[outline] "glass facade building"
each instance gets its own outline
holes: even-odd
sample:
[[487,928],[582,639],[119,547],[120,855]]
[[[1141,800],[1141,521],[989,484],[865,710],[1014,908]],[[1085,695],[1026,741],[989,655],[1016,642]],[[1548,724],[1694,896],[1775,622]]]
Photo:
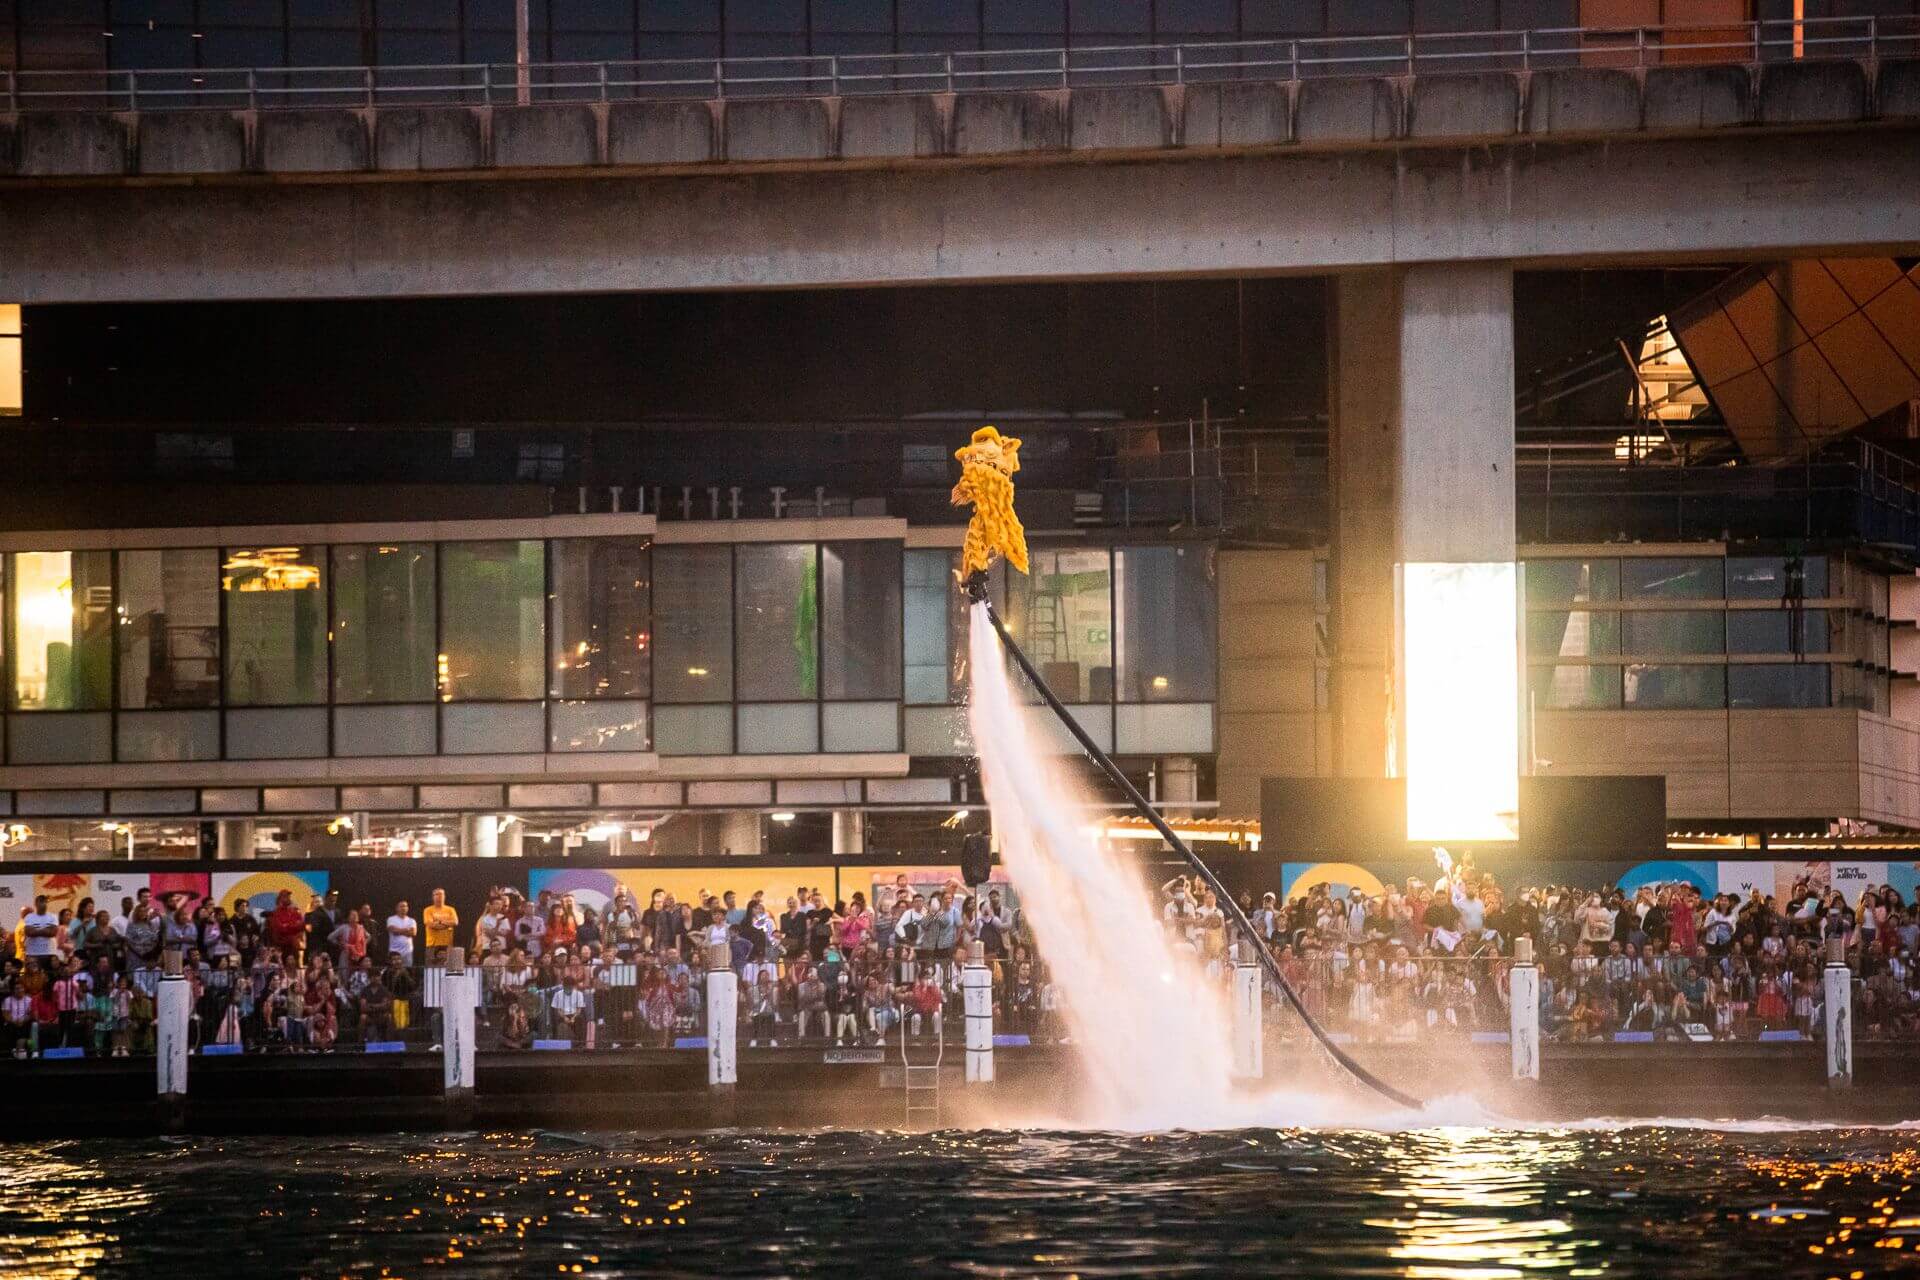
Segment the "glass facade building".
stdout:
[[[197,547],[193,531],[140,534],[137,546],[11,551],[0,561],[5,580],[6,763],[15,766],[648,753],[672,756],[966,755],[956,707],[965,697],[966,616],[953,580],[954,550],[906,546],[899,521],[881,521],[895,536],[731,541],[657,539],[647,517],[644,531],[591,536],[429,538],[426,525],[388,540],[271,540]],[[997,590],[1017,631],[1028,633],[1050,680],[1121,752],[1211,751],[1216,655],[1211,545],[1036,548],[1034,577]]]

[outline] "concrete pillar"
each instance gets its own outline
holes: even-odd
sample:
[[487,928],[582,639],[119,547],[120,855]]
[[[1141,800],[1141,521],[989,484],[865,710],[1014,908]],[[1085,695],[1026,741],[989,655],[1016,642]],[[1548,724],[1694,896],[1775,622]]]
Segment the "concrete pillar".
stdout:
[[1540,1078],[1539,1039],[1539,984],[1538,969],[1534,963],[1532,938],[1522,937],[1515,940],[1515,955],[1509,978],[1511,1077],[1517,1081],[1538,1082]]
[[1199,770],[1197,761],[1191,756],[1162,757],[1158,765],[1161,799],[1171,816],[1190,818],[1193,810],[1179,807],[1190,805],[1199,800]]
[[158,983],[155,1002],[155,1024],[157,1055],[157,1095],[172,1128],[180,1120],[188,1092],[189,1040],[192,1003],[191,985],[183,975],[179,951],[169,950],[163,953],[163,973]]
[[216,857],[220,860],[250,860],[256,857],[254,841],[254,822],[247,819],[220,820],[217,825],[217,842]]
[[1464,263],[1352,272],[1335,277],[1330,302],[1330,373],[1333,414],[1331,477],[1334,497],[1330,574],[1331,707],[1333,715],[1333,773],[1376,778],[1388,771],[1395,618],[1393,569],[1398,562],[1512,562],[1515,544],[1512,271],[1506,263]]
[[498,856],[512,858],[521,857],[523,852],[524,823],[519,821],[501,822],[496,818],[497,829],[496,844]]
[[468,857],[492,858],[499,856],[500,828],[497,814],[466,814],[461,821],[463,854]]
[[965,1023],[965,1080],[968,1084],[991,1083],[994,1079],[994,1023],[992,973],[985,960],[983,944],[976,942],[971,945],[961,977]]
[[479,994],[479,970],[467,967],[464,948],[448,948],[441,984],[441,1004],[444,1096],[450,1106],[465,1107],[472,1103],[475,1093],[475,1011]]
[[737,1012],[738,998],[737,977],[731,968],[730,950],[723,944],[708,947],[705,986],[707,1027],[706,1032],[709,1089],[731,1093],[737,1082]]
[[[702,849],[703,853],[746,855],[757,855],[763,851],[763,823],[761,813],[751,810],[739,810],[713,815],[716,829],[713,847]],[[706,824],[703,820],[701,830],[705,832]]]
[[1263,975],[1261,967],[1240,949],[1250,944],[1236,943],[1232,982],[1231,1030],[1232,1048],[1231,1076],[1236,1079],[1257,1080],[1264,1078]]
[[857,809],[835,809],[832,814],[832,852],[835,856],[864,854],[864,812]]
[[1836,937],[1827,939],[1826,964],[1824,970],[1824,1020],[1827,1084],[1834,1088],[1849,1088],[1853,1082],[1852,973],[1846,964],[1843,939]]

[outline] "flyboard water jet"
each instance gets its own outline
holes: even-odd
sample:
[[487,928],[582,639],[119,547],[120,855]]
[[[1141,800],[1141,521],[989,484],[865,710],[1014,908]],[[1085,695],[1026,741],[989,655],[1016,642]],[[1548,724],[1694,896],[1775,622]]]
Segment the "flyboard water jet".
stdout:
[[[988,426],[975,431],[969,444],[955,452],[963,473],[950,498],[955,506],[972,505],[958,576],[964,593],[977,606],[982,607],[1001,644],[1038,694],[1088,756],[1168,844],[1210,888],[1228,916],[1249,941],[1257,936],[1249,919],[1216,875],[1202,862],[1061,703],[1011,635],[989,598],[987,571],[995,554],[1023,573],[1029,569],[1024,531],[1013,509],[1013,474],[1019,470],[1019,441]],[[1267,948],[1253,943],[1251,948],[1269,977],[1327,1053],[1355,1079],[1397,1104],[1418,1111],[1424,1103],[1377,1078],[1337,1045],[1311,1014]]]

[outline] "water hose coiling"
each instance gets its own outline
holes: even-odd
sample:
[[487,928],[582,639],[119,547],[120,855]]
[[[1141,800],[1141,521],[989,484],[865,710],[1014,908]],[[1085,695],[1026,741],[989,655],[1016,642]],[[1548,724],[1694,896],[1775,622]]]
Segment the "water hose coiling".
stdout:
[[1207,885],[1240,930],[1267,973],[1302,1021],[1334,1060],[1360,1082],[1401,1106],[1419,1110],[1425,1104],[1375,1076],[1339,1047],[1307,1009],[1266,946],[1261,945],[1249,919],[1213,872],[1202,862],[1061,703],[1014,640],[989,599],[987,574],[977,569],[963,580],[966,596],[986,609],[986,614],[1002,644],[1040,696],[1091,759],[1158,833]]

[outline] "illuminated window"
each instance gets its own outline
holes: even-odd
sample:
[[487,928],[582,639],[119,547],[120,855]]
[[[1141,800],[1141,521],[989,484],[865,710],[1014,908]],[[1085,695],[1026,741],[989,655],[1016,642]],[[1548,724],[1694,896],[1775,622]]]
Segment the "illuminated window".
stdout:
[[[664,702],[726,702],[732,699],[733,617],[732,549],[725,545],[660,547],[654,552],[655,640],[656,651],[654,680],[657,700]],[[663,723],[662,735],[671,737]]]
[[434,546],[430,542],[336,547],[333,553],[333,584],[334,698],[341,703],[419,703],[433,700],[435,683],[435,618],[436,572]]
[[560,539],[552,544],[553,609],[549,683],[550,696],[568,699],[611,698],[646,698],[650,692],[651,628],[650,606],[651,580],[649,540],[645,538]]
[[19,552],[10,558],[15,646],[14,708],[21,710],[105,710],[111,703],[111,552],[102,551],[68,552]]
[[127,709],[164,708],[202,708],[218,706],[220,685],[219,644],[219,558],[214,549],[123,550],[119,555],[119,657],[120,707]]
[[441,696],[445,700],[538,700],[543,694],[545,588],[544,543],[534,540],[444,543],[440,575],[442,648]]
[[21,308],[19,304],[0,304],[0,416],[18,416],[23,408],[22,365],[22,333]]
[[311,705],[326,701],[326,597],[322,572],[325,548],[289,546],[229,548],[222,565],[222,586],[226,602],[226,682],[229,706]]

